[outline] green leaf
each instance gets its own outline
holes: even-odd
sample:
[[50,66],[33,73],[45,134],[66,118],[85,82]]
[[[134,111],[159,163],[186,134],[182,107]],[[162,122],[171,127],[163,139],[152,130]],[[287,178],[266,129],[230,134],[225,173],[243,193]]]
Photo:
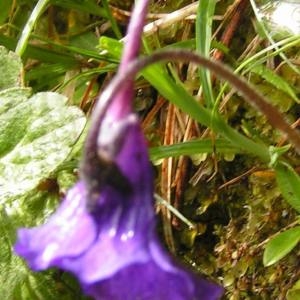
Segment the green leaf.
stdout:
[[272,70],[269,69],[263,65],[256,65],[251,68],[251,72],[255,73],[259,75],[276,88],[284,92],[290,96],[295,102],[299,103],[298,97],[297,96],[292,88],[285,79],[278,75]]
[[300,226],[297,226],[297,227],[286,230],[286,231],[279,234],[268,242],[265,249],[263,257],[263,262],[265,266],[269,266],[277,262],[290,252],[298,243],[300,240]]
[[276,176],[276,177],[278,185],[283,196],[292,207],[300,213],[300,179],[299,175],[295,172],[293,168],[287,164],[280,163],[279,162],[275,168]]
[[19,56],[22,56],[28,44],[31,33],[38,19],[46,8],[48,4],[49,0],[38,0],[27,21],[24,26],[18,41],[15,51]]
[[151,159],[155,161],[156,160],[168,157],[177,157],[181,155],[193,155],[203,153],[212,153],[215,149],[217,153],[224,153],[222,154],[230,153],[230,154],[234,153],[241,152],[241,149],[235,147],[229,142],[223,139],[217,139],[214,144],[211,139],[204,139],[200,140],[196,139],[198,140],[193,140],[176,144],[165,146],[154,147],[149,150]]
[[290,145],[284,145],[286,146],[278,147],[270,146],[269,149],[270,154],[270,158],[269,167],[271,168],[276,167],[276,166],[278,162],[280,157],[284,154],[290,149]]
[[[23,102],[16,100],[16,104],[0,115],[0,122],[2,129],[0,136],[0,202],[11,197],[22,194],[36,187],[41,180],[48,177],[68,156],[72,148],[82,131],[85,125],[85,118],[80,110],[75,107],[66,106],[67,98],[56,93],[46,92],[40,93]],[[2,103],[0,101],[0,112]]]
[[20,85],[20,75],[22,68],[22,64],[20,59],[15,53],[11,52],[10,52],[6,49],[4,47],[0,46],[0,91],[2,90]]
[[122,38],[122,34],[119,27],[118,26],[117,22],[112,13],[112,11],[110,7],[109,6],[108,0],[103,0],[102,3],[103,7],[106,12],[108,19],[110,22],[112,29],[114,32],[117,39],[121,39]]
[[[25,51],[23,58],[25,59],[30,58],[38,60],[42,62],[58,63],[67,68],[76,67],[79,65],[79,59],[70,53],[60,52],[55,50],[47,49],[44,47],[33,45],[28,45]],[[16,47],[17,41],[15,38],[8,37],[0,34],[0,44],[4,45],[8,49],[12,50]]]
[[0,91],[0,115],[4,113],[15,106],[24,101],[30,96],[31,92],[32,91],[28,88],[24,88],[15,87]]
[[[209,58],[211,46],[212,32],[212,25],[215,8],[216,2],[215,0],[209,1],[200,1],[198,8],[196,22],[196,48],[199,53]],[[214,102],[214,97],[212,88],[211,77],[210,73],[207,69],[201,68],[199,70],[201,82],[203,88],[203,92],[204,96],[207,106],[212,106]]]

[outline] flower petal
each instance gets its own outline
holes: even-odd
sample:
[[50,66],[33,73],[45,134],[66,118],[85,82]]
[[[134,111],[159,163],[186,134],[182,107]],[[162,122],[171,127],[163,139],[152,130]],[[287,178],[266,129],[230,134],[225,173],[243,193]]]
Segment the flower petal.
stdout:
[[160,249],[160,254],[165,260],[164,264],[169,263],[168,270],[165,270],[152,259],[144,263],[132,264],[122,269],[110,278],[85,287],[86,294],[93,296],[97,300],[105,299],[116,300],[134,300],[138,299],[143,300],[170,300],[191,300],[195,299],[200,300],[214,300],[219,299],[223,291],[221,287],[193,275],[193,274],[178,267],[172,262],[164,251]]
[[145,223],[145,219],[137,216],[141,213],[146,216],[143,206],[124,206],[123,196],[111,189],[106,190],[100,198],[104,198],[103,202],[111,201],[114,205],[107,210],[103,209],[98,219],[88,213],[86,209],[86,194],[84,184],[80,182],[70,190],[59,208],[44,225],[30,229],[19,229],[18,234],[18,239],[15,245],[15,252],[26,259],[33,270],[42,270],[51,266],[55,266],[74,273],[81,281],[86,284],[109,277],[120,269],[132,263],[142,262],[148,259],[148,237],[144,230],[140,231],[138,220],[140,220],[142,229],[147,224],[150,230],[151,224]]
[[83,184],[79,182],[69,191],[64,201],[55,213],[49,219],[44,225],[35,228],[18,230],[18,238],[14,248],[16,253],[26,259],[33,270],[40,270],[56,265],[67,256],[70,257],[75,257],[82,254],[96,239],[97,229],[93,218],[86,212],[85,205],[85,190]]

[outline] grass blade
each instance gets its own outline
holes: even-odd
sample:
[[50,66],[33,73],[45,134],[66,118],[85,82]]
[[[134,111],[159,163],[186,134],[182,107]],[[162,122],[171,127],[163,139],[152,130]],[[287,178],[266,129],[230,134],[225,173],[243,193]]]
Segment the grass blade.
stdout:
[[[216,2],[215,0],[210,1],[200,1],[198,8],[197,16],[196,21],[196,48],[198,52],[204,56],[209,57],[211,45],[212,32],[211,29],[212,23]],[[206,69],[200,68],[199,72],[205,100],[208,107],[212,107],[214,102],[210,72]]]
[[49,1],[50,0],[39,0],[35,7],[34,8],[23,30],[15,51],[19,56],[22,56],[25,50],[28,43],[29,38],[35,24],[37,20],[44,10],[47,5]]

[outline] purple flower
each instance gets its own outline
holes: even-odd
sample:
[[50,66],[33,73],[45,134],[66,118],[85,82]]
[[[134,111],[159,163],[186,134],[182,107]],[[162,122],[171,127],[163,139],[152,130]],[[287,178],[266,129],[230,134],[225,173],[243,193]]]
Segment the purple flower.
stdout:
[[[190,300],[194,299],[209,300],[218,299],[222,293],[222,288],[198,277],[176,264],[161,246],[155,230],[155,216],[153,206],[153,178],[151,165],[148,156],[146,143],[136,115],[132,113],[133,79],[128,77],[128,81],[113,99],[103,97],[104,103],[99,102],[93,114],[80,173],[80,180],[67,194],[61,205],[45,224],[35,228],[19,230],[17,241],[14,248],[16,253],[25,258],[32,270],[43,270],[49,267],[57,267],[75,274],[86,293],[96,299],[111,300]],[[137,54],[142,25],[146,13],[147,1],[140,0],[133,14],[128,33],[128,38],[119,72],[126,68],[126,63],[133,59]]]
[[93,216],[87,209],[87,191],[83,182],[78,182],[69,192],[55,214],[51,216],[47,223],[39,227],[31,229],[19,229],[18,234],[18,240],[15,246],[16,253],[26,259],[33,270],[40,270],[55,266],[73,273],[78,277],[85,292],[97,299],[126,300],[153,300],[170,299],[174,300],[205,299],[217,299],[222,291],[220,287],[199,278],[176,265],[161,246],[156,234],[153,204],[152,171],[147,155],[145,141],[137,122],[130,129],[126,134],[127,138],[119,155],[119,165],[121,169],[131,168],[130,181],[133,187],[132,191],[127,195],[118,190],[108,186],[104,188],[98,202],[99,208]]

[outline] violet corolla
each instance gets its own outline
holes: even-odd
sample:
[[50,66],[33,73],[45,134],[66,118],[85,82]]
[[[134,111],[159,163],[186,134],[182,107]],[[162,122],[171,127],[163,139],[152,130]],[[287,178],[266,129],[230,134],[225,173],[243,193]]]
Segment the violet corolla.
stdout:
[[[105,98],[105,91],[93,114],[80,173],[80,180],[67,194],[61,205],[45,224],[35,228],[19,230],[14,252],[25,258],[32,270],[41,270],[51,267],[57,267],[75,274],[79,280],[85,293],[97,299],[124,300],[188,300],[192,299],[211,300],[218,299],[222,293],[222,289],[215,284],[202,279],[177,265],[169,256],[160,244],[155,229],[155,216],[153,206],[153,175],[147,152],[147,146],[136,115],[132,111],[133,79],[129,78],[127,82],[113,99]],[[125,69],[127,63],[137,56],[142,28],[142,24],[146,13],[147,1],[141,1],[137,3],[130,22],[122,59],[118,73]]]

